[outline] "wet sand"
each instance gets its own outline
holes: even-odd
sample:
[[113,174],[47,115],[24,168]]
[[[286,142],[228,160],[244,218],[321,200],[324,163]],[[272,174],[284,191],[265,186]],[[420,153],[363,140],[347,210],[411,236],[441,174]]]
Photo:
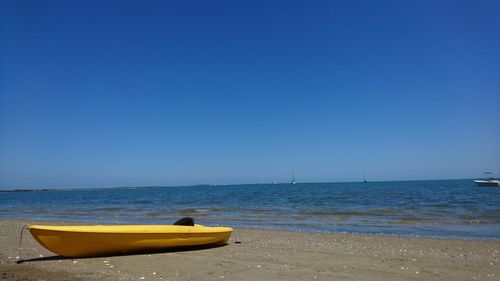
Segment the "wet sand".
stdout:
[[239,280],[418,280],[500,280],[500,242],[415,238],[342,234],[301,233],[280,231],[245,229],[235,229],[231,239],[226,246],[214,248],[139,254],[135,255],[77,259],[69,259],[57,256],[47,251],[35,241],[28,232],[24,233],[22,258],[28,261],[18,265],[14,262],[18,254],[18,243],[20,231],[23,225],[30,223],[45,224],[58,224],[54,222],[37,222],[0,219],[0,280],[57,280]]

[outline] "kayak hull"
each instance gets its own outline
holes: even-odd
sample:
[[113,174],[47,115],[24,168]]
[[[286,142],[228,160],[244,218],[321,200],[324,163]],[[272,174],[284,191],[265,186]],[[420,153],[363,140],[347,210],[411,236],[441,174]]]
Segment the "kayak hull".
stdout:
[[181,247],[211,245],[224,245],[229,239],[233,229],[228,227],[207,227],[199,225],[191,226],[165,225],[123,225],[69,226],[51,226],[29,225],[28,229],[34,238],[44,247],[50,251],[62,256],[69,257],[79,257],[100,256],[122,254],[147,251],[153,251],[176,247]]

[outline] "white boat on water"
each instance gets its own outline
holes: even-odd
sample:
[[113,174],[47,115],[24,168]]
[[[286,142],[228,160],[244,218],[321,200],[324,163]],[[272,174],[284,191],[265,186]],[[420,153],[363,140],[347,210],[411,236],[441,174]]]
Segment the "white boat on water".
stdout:
[[480,179],[474,180],[475,183],[480,186],[500,186],[500,179],[490,178],[488,179]]
[[[492,177],[488,177],[490,178],[480,179],[478,179],[474,180],[475,183],[480,186],[500,186],[500,179]],[[494,173],[490,172],[486,172],[483,174],[487,175],[491,175]]]

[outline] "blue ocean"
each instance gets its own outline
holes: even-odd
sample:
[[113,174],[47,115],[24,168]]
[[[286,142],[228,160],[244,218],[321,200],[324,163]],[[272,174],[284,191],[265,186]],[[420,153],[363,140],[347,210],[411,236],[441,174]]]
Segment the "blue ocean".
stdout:
[[170,224],[182,217],[191,216],[198,224],[308,232],[357,233],[446,238],[500,240],[500,187],[476,187],[471,180],[441,180],[437,181],[417,181],[350,183],[251,184],[245,185],[208,185],[173,187],[148,187],[92,189],[0,192],[0,217],[45,220],[57,220],[98,223],[141,224]]

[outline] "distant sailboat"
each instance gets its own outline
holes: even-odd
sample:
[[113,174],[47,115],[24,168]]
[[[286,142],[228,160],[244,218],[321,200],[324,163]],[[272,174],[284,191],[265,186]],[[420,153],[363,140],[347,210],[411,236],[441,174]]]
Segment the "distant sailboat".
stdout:
[[295,183],[296,185],[295,174],[294,176],[294,171],[292,171],[292,178],[290,184],[294,185]]
[[363,178],[363,183],[367,183],[366,176],[365,174]]

